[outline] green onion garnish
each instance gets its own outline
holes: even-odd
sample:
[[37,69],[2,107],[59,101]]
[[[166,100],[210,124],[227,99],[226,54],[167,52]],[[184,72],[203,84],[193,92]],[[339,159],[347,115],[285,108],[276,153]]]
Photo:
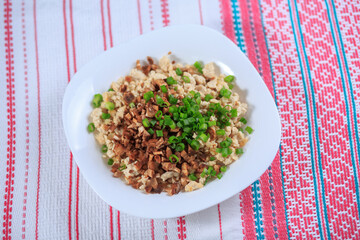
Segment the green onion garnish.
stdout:
[[199,136],[199,140],[200,138],[203,142],[207,142],[207,141],[209,138],[209,136],[205,135],[207,134],[201,133]]
[[108,147],[106,145],[102,145],[101,150],[104,154],[105,153],[108,151]]
[[227,148],[223,148],[222,151],[222,156],[225,157],[229,157],[227,156],[231,155],[232,151],[230,148],[226,147]]
[[122,171],[126,169],[128,167],[124,164],[122,165],[117,169],[121,171]]
[[110,88],[109,87],[108,92],[114,91],[114,89]]
[[220,173],[217,175],[218,180],[219,179],[221,179],[223,175]]
[[115,106],[115,104],[111,102],[106,102],[105,104],[105,108],[109,110],[114,110]]
[[179,162],[179,159],[175,154],[171,154],[173,155],[170,155],[169,159],[171,163],[175,162],[173,160],[174,158],[176,163]]
[[193,181],[196,181],[197,179],[197,178],[194,173],[193,173],[189,175],[189,179]]
[[179,139],[177,137],[173,136],[171,136],[168,140],[169,143],[179,143]]
[[244,124],[248,123],[247,122],[247,121],[243,116],[239,121],[243,123]]
[[177,81],[172,77],[168,77],[167,79],[167,83],[170,85],[178,84],[177,83]]
[[206,173],[207,175],[207,170],[205,167],[203,171],[200,176],[201,177],[203,177],[201,178],[205,177]]
[[205,123],[203,123],[199,125],[199,130],[201,131],[205,131],[207,128],[207,124]]
[[232,142],[232,139],[228,137],[225,139],[225,140],[220,143],[220,145],[222,148],[226,148],[230,146]]
[[220,169],[221,172],[226,172],[227,168],[226,166],[221,166]]
[[135,106],[136,105],[132,102],[129,104],[130,108],[134,108]]
[[212,156],[211,158],[210,156],[210,161],[212,161],[216,160],[216,158]]
[[225,77],[224,80],[224,81],[230,83],[228,82],[233,82],[233,81],[235,77],[233,75],[229,75]]
[[183,76],[182,78],[185,83],[190,83],[190,78],[187,76]]
[[201,64],[197,61],[194,63],[194,67],[198,70],[199,73],[203,74],[202,68]]
[[199,141],[196,140],[192,140],[190,144],[190,145],[193,149],[197,151],[200,147],[200,145]]
[[217,135],[221,136],[225,135],[225,130],[221,129],[219,130],[217,130],[216,133]]
[[229,90],[224,87],[220,90],[220,95],[218,96],[223,97],[224,97],[229,99],[231,95],[232,94],[230,90]]
[[172,95],[169,95],[169,100],[170,104],[175,105],[178,101],[179,100]]
[[246,131],[250,134],[254,131],[250,126],[248,126],[245,128],[245,132]]
[[213,100],[213,96],[211,94],[207,94],[204,99],[206,100],[204,101],[208,101],[207,102],[211,100],[212,98]]
[[154,134],[154,130],[151,128],[150,127],[147,131],[150,135]]
[[234,85],[230,83],[229,82],[228,86],[231,91],[234,87]]
[[161,85],[163,86],[160,86],[160,88],[163,93],[167,93],[168,91],[165,85]]
[[146,118],[145,118],[142,120],[143,126],[147,128],[148,127],[150,127],[150,123],[148,119]]
[[95,128],[95,127],[94,123],[89,123],[87,127],[88,131],[90,132],[94,132]]
[[153,96],[154,98],[154,93],[151,91],[149,91],[144,94],[144,98],[146,101],[147,103]]
[[170,106],[169,108],[169,112],[172,113],[178,112],[177,111],[178,108],[175,106]]
[[101,118],[104,119],[108,119],[112,116],[108,113],[102,113]]
[[239,148],[235,150],[235,153],[238,155],[243,154],[243,149]]
[[101,103],[103,100],[103,98],[101,94],[95,94],[93,98],[93,99],[92,103],[94,107],[100,107]]
[[179,152],[183,151],[185,148],[185,144],[184,143],[180,143],[177,145],[176,146],[175,150]]
[[150,124],[152,127],[156,125],[155,124],[157,123],[157,120],[153,119],[150,121]]
[[163,114],[161,110],[160,110],[156,112],[155,117],[158,121],[159,120],[161,119]]
[[209,180],[210,180],[211,176],[208,176],[205,181],[204,184],[205,186]]
[[229,111],[231,112],[230,113],[232,118],[237,117],[238,114],[237,109],[233,109]]
[[180,68],[177,68],[175,71],[177,75],[181,76],[183,72],[182,71]]
[[213,121],[208,122],[208,125],[209,127],[214,126],[216,125],[216,121],[215,120]]
[[161,130],[156,130],[156,133],[157,137],[162,137],[163,135],[163,131]]
[[108,165],[112,165],[114,162],[114,160],[110,158],[107,163]]

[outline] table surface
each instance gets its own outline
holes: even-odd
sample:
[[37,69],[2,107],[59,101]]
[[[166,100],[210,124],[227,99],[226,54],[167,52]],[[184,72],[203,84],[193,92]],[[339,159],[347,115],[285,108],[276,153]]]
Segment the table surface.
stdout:
[[[240,239],[306,239],[360,239],[360,190],[359,186],[360,168],[359,116],[360,112],[360,2],[348,0],[297,1],[293,0],[159,0],[116,1],[112,0],[50,0],[4,0],[0,7],[0,206],[0,226],[3,239]],[[202,24],[223,33],[244,51],[263,78],[278,107],[282,125],[282,138],[279,152],[271,166],[259,179],[246,189],[228,200],[201,212],[173,219],[152,220],[129,216],[110,207],[97,196],[84,180],[68,148],[62,127],[61,114],[62,97],[72,75],[91,59],[106,50],[144,33],[170,25],[187,23]]]

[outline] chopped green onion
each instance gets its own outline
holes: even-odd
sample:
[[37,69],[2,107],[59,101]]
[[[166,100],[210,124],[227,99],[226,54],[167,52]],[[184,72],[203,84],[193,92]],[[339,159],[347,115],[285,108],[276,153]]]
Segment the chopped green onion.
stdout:
[[190,78],[187,76],[183,76],[182,78],[185,83],[190,83]]
[[220,169],[221,172],[226,172],[227,168],[226,166],[221,166]]
[[170,104],[169,103],[164,101],[164,102],[160,104],[161,107],[166,108],[170,106]]
[[216,160],[216,158],[212,156],[211,158],[210,156],[210,161],[212,161]]
[[132,102],[129,104],[130,108],[134,108],[135,106],[136,105]]
[[230,83],[228,85],[230,90],[232,90],[234,87],[234,85]]
[[205,181],[204,184],[205,186],[209,180],[210,180],[211,176],[208,176]]
[[209,127],[214,126],[216,125],[216,121],[215,120],[213,121],[208,122],[208,125]]
[[239,148],[235,150],[235,153],[238,155],[243,154],[243,149]]
[[226,148],[230,146],[232,142],[232,139],[228,137],[225,139],[225,140],[220,143],[220,145],[222,148]]
[[94,132],[95,128],[95,127],[94,123],[89,123],[87,127],[88,131],[90,132]]
[[121,171],[122,171],[126,169],[128,167],[124,164],[122,165],[117,169]]
[[100,107],[101,103],[103,100],[103,98],[101,94],[95,94],[93,98],[93,99],[92,103],[94,107]]
[[206,173],[207,175],[207,170],[205,167],[204,169],[200,176],[201,178],[205,177]]
[[163,135],[163,131],[161,130],[156,130],[156,133],[157,137],[162,137]]
[[237,109],[233,109],[229,111],[231,112],[230,113],[232,118],[237,117],[238,114]]
[[167,83],[170,85],[178,84],[177,83],[177,81],[172,77],[168,77],[167,79]]
[[222,156],[224,157],[228,157],[232,152],[232,150],[230,148],[226,147],[227,148],[223,148],[222,152]]
[[108,147],[106,145],[102,145],[101,150],[104,154],[105,153],[108,151]]
[[204,99],[206,100],[204,101],[208,101],[207,102],[214,98],[211,94],[207,94]]
[[164,122],[163,118],[162,120],[161,118],[159,121],[159,126],[163,126]]
[[198,70],[199,73],[203,74],[202,68],[201,64],[197,61],[194,63],[194,67]]
[[238,129],[238,130],[243,133],[244,133],[244,130],[241,128]]
[[224,148],[217,148],[216,151],[218,153],[222,153],[223,149]]
[[209,136],[205,135],[207,134],[201,133],[199,136],[199,140],[200,138],[203,142],[207,142],[207,141],[209,138]]
[[114,89],[110,88],[109,87],[108,92],[114,91]]
[[151,128],[150,127],[147,131],[150,135],[154,134],[154,130]]
[[151,91],[149,91],[145,93],[143,98],[147,101],[145,102],[147,102],[152,98],[154,97],[154,93]]
[[164,100],[158,95],[155,96],[156,102],[159,106],[160,105],[164,103]]
[[228,75],[228,76],[224,78],[224,81],[230,83],[228,82],[233,82],[233,81],[235,77],[232,75]]
[[168,140],[169,143],[178,143],[179,141],[179,139],[177,137],[173,136],[171,136]]
[[109,110],[114,110],[115,106],[115,104],[111,102],[106,102],[105,104],[105,108]]
[[247,121],[243,116],[239,121],[243,123],[244,124],[248,123],[247,122]]
[[163,114],[161,110],[160,110],[156,112],[155,117],[158,121],[159,120],[161,119]]
[[199,125],[199,130],[201,131],[205,131],[207,128],[207,124],[205,123]]
[[108,113],[102,113],[101,118],[104,119],[108,119],[112,116]]
[[171,163],[175,162],[172,160],[175,159],[176,163],[179,162],[179,158],[174,154],[170,155],[169,159]]
[[146,118],[145,118],[142,120],[143,126],[147,128],[148,127],[150,127],[150,123],[148,119]]
[[245,132],[246,131],[250,134],[254,131],[250,126],[248,126],[245,128]]
[[183,72],[182,71],[180,68],[177,68],[175,71],[177,75],[181,76]]
[[108,165],[112,165],[114,162],[114,160],[110,158],[107,163]]
[[176,146],[175,150],[179,152],[183,151],[185,148],[185,144],[184,143],[180,143],[177,145]]
[[219,179],[221,179],[223,175],[220,173],[217,175],[218,180]]
[[189,175],[189,179],[193,181],[196,181],[197,179],[197,178],[194,173],[193,173]]
[[224,97],[229,99],[231,95],[232,94],[230,90],[229,90],[224,87],[220,90],[220,95],[218,96],[223,97]]
[[221,129],[219,130],[217,130],[216,133],[217,135],[221,136],[225,135],[225,130]]
[[179,100],[172,95],[169,95],[169,100],[170,104],[175,105],[178,101]]
[[172,113],[178,112],[177,111],[178,108],[175,106],[170,106],[169,108],[169,112]]
[[200,145],[199,141],[196,140],[192,140],[190,144],[190,145],[193,149],[197,151],[200,147]]
[[160,88],[163,93],[167,93],[168,91],[168,90],[165,85],[161,85],[163,86],[160,86]]
[[153,119],[150,121],[150,124],[152,127],[156,125],[155,124],[157,123],[157,120]]

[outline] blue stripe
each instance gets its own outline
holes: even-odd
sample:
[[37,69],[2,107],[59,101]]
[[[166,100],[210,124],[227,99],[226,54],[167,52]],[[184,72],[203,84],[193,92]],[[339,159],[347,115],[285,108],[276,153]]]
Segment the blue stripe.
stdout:
[[[263,218],[261,204],[260,198],[261,199],[260,193],[260,189],[258,185],[260,185],[259,181],[258,180],[252,184],[253,201],[254,207],[255,226],[256,230],[257,238],[260,239],[265,239],[263,224]],[[245,48],[244,39],[242,33],[242,28],[240,24],[239,17],[240,14],[236,7],[237,1],[235,0],[231,0],[232,12],[233,12],[234,26],[236,37],[237,37],[238,45],[242,51],[246,53]]]
[[[344,75],[338,49],[339,47],[336,42],[334,30],[331,21],[330,13],[328,3],[329,2],[325,1],[326,6],[333,39],[335,45],[336,53],[340,70],[342,82],[345,101],[347,114],[346,114],[348,125],[348,129],[349,135],[352,135],[351,129],[350,124],[351,126],[348,98],[345,82]],[[355,101],[353,96],[351,93],[353,93],[351,78],[348,67],[348,64],[346,58],[340,30],[336,14],[336,9],[333,7],[333,10],[339,35],[343,56],[348,77],[348,82],[349,82],[351,100],[353,105],[354,118],[355,130],[355,135],[358,147],[359,147],[359,141],[357,121],[355,105]],[[357,176],[355,156],[354,155],[354,147],[352,138],[350,136],[350,147],[352,159],[352,164],[354,169],[355,187],[356,193],[357,205],[360,206],[358,176]],[[358,149],[358,156],[360,160],[360,154]],[[333,0],[332,0],[332,3],[335,7]]]
[[[269,48],[264,26],[265,26],[263,18],[263,13],[262,9],[261,0],[258,0],[259,5],[260,9],[261,16],[262,28],[266,45],[269,62],[271,72],[271,76],[273,88],[274,96],[275,103],[278,109],[276,87],[274,78],[272,70],[272,62],[271,60]],[[281,144],[280,142],[279,151],[280,158],[281,174],[282,186],[284,201],[285,212],[286,226],[287,231],[288,239],[290,239],[289,225],[288,220],[287,211],[286,213],[287,208],[285,196],[285,190],[284,179],[282,157]],[[271,169],[271,167],[268,168]]]
[[[314,188],[317,216],[320,232],[319,230],[321,239],[323,239],[322,226],[320,215],[318,198],[317,189],[317,182],[315,166],[314,147],[312,143],[312,129],[310,120],[309,105],[310,105],[309,101],[309,97],[307,93],[308,91],[307,86],[305,81],[304,68],[299,50],[299,45],[298,40],[296,34],[296,30],[294,25],[293,14],[291,7],[290,0],[288,0],[288,4],[290,13],[290,18],[294,36],[298,56],[301,70],[302,78],[306,100],[309,134],[312,165],[312,172],[314,180]],[[319,143],[317,130],[318,128],[316,111],[315,100],[315,95],[313,89],[311,75],[308,60],[304,46],[305,46],[304,41],[302,35],[301,26],[299,17],[298,12],[296,0],[294,0],[294,5],[295,5],[297,21],[303,47],[303,52],[304,52],[307,69],[309,78],[311,93],[313,99],[313,103],[315,128],[315,135],[318,150],[318,157],[320,169],[319,170],[321,178],[323,178]],[[322,198],[324,208],[326,225],[327,229],[327,233],[330,238],[329,224],[328,224],[326,204],[324,196]],[[320,182],[323,192],[325,192],[324,187]]]

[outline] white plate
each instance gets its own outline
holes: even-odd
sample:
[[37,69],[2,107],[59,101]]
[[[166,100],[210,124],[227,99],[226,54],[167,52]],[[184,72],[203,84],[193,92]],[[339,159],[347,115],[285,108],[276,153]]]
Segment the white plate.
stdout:
[[[227,199],[243,190],[261,176],[271,163],[277,152],[280,141],[280,124],[278,112],[273,99],[263,81],[251,63],[235,44],[218,32],[205,27],[194,25],[183,25],[164,28],[141,36],[131,41],[110,49],[94,59],[75,74],[66,90],[63,101],[63,122],[66,135],[70,148],[83,176],[98,195],[107,203],[117,209],[132,215],[151,218],[165,218],[181,216],[199,211],[207,208]],[[87,133],[88,117],[92,110],[91,103],[94,94],[106,91],[112,82],[129,73],[137,59],[143,60],[150,56],[157,60],[171,50],[178,62],[191,64],[199,60],[205,63],[214,62],[220,67],[223,73],[236,75],[236,84],[242,89],[242,94],[249,106],[248,123],[255,131],[251,135],[250,140],[244,149],[244,154],[230,166],[221,180],[214,180],[201,189],[193,192],[178,194],[170,197],[165,194],[145,194],[127,185],[117,178],[113,177],[106,163],[101,156],[100,148],[95,141],[93,134]]]

